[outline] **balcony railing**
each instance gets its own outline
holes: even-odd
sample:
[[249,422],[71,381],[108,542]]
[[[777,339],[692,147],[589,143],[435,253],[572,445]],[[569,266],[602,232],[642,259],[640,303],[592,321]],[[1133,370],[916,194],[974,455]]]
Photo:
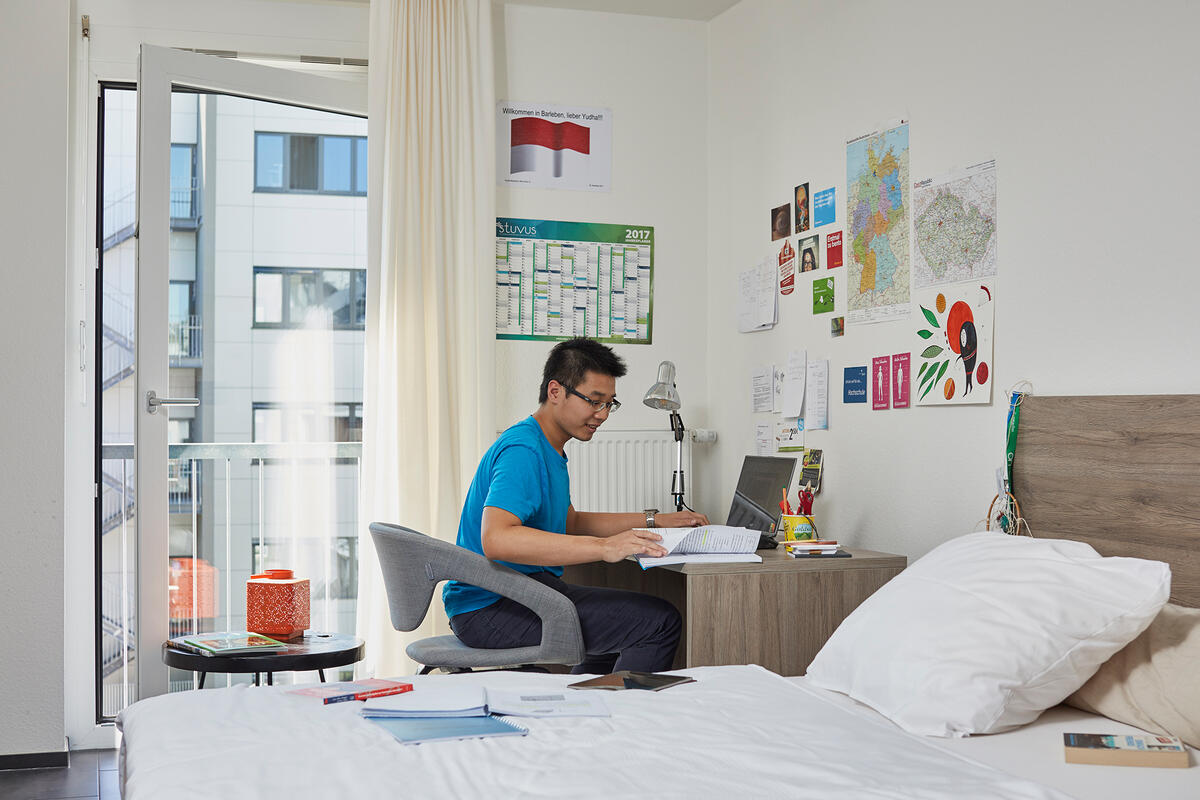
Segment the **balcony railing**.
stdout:
[[[171,515],[166,530],[141,526],[138,535],[168,535],[171,559],[195,565],[172,602],[167,630],[142,632],[156,640],[186,631],[239,630],[245,629],[245,580],[256,570],[278,567],[292,568],[311,581],[311,628],[352,634],[356,607],[358,508],[362,444],[357,442],[189,443],[168,444],[168,485]],[[135,699],[137,666],[132,647],[137,632],[131,587],[137,587],[136,559],[126,557],[124,563],[104,563],[100,619],[101,645],[97,668],[102,683],[103,715],[110,718]],[[138,523],[133,492],[133,444],[103,444],[100,452],[106,475],[101,506],[113,525],[107,529],[101,552],[136,551],[133,526]],[[170,691],[194,688],[195,684],[173,672]],[[107,537],[120,535],[124,544],[119,547]],[[163,564],[164,580],[170,565]]]
[[190,315],[181,319],[170,320],[168,324],[168,354],[171,365],[178,365],[188,360],[199,360],[202,356],[202,317],[195,315]]

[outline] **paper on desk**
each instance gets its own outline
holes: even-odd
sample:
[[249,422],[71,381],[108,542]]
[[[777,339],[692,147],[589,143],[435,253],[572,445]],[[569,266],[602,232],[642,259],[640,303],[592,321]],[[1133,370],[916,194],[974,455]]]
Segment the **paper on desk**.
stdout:
[[739,554],[716,553],[718,554],[692,554],[670,555],[663,557],[640,557],[636,559],[643,569],[658,566],[665,566],[677,564],[702,563],[762,563],[762,557],[755,553]]
[[805,427],[810,430],[823,430],[828,428],[828,401],[829,361],[825,359],[807,361],[807,377],[805,395]]
[[566,693],[564,689],[535,688],[525,689],[507,689],[487,688],[488,709],[493,714],[507,716],[546,717],[587,716],[596,717],[610,717],[611,713],[601,695],[586,693]]
[[805,387],[807,363],[807,350],[798,350],[789,352],[787,363],[784,369],[785,376],[780,411],[784,417],[802,417],[805,392]]
[[771,412],[772,398],[772,367],[765,367],[752,370],[751,378],[752,412]]
[[738,328],[739,332],[752,332],[773,327],[776,323],[778,304],[778,294],[775,289],[774,267],[768,258],[758,264],[744,271],[739,274],[739,317]]

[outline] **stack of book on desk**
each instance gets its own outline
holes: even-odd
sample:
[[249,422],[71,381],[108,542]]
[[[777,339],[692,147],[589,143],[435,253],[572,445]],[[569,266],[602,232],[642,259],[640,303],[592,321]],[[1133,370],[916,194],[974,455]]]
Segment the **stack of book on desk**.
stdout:
[[850,557],[849,553],[841,549],[836,540],[801,540],[797,541],[784,541],[785,552],[790,556],[799,558],[818,557]]

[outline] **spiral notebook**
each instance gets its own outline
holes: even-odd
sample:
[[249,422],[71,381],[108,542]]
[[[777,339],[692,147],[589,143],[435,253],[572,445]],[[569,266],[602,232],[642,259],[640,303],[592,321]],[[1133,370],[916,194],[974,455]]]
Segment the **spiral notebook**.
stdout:
[[528,729],[499,717],[491,716],[472,716],[468,717],[387,717],[370,717],[365,719],[383,728],[401,743],[408,744],[502,736],[523,736],[528,734]]

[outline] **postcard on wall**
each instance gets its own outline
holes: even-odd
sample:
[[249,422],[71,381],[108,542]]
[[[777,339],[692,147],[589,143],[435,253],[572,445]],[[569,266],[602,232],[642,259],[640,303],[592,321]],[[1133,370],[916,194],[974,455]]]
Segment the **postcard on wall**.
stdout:
[[831,338],[836,338],[844,335],[844,316],[839,316],[831,319]]
[[792,247],[789,240],[785,240],[777,256],[779,279],[780,294],[785,296],[793,293],[795,281],[795,268],[796,262],[795,251]]
[[815,492],[820,490],[823,461],[823,451],[819,449],[805,449],[802,459],[802,465],[801,474],[798,485],[802,487],[807,485]]
[[842,231],[836,231],[826,234],[826,265],[827,269],[831,269],[843,266],[843,250],[842,239],[843,235]]
[[868,368],[864,366],[844,367],[844,403],[866,403],[868,391]]
[[819,234],[815,234],[798,240],[798,250],[800,254],[800,272],[807,272],[819,269]]
[[947,285],[920,290],[914,293],[914,308],[920,312],[914,320],[913,357],[916,373],[913,377],[917,405],[990,404],[993,348],[994,282],[986,281]]
[[772,385],[773,367],[768,367],[754,369],[751,374],[751,395],[753,412],[768,412],[772,410],[773,389]]
[[771,209],[771,239],[774,241],[788,236],[792,233],[791,204],[789,203]]
[[814,213],[814,227],[820,227],[825,225],[832,224],[836,221],[836,186],[815,193],[813,205]]
[[590,191],[611,191],[612,153],[612,109],[504,101],[497,103],[496,153],[497,183],[502,186],[520,186]]
[[804,417],[806,429],[815,430],[824,430],[828,428],[828,401],[829,361],[825,359],[807,361],[806,391]]
[[776,422],[776,451],[781,452],[799,452],[804,450],[804,439],[805,419],[785,418]]
[[811,228],[810,215],[809,184],[806,182],[795,187],[794,194],[795,220],[795,233],[802,233],[807,231]]
[[889,356],[880,356],[872,359],[872,410],[879,410],[891,408],[890,391],[891,365]]
[[911,353],[899,353],[891,356],[892,374],[892,407],[897,409],[910,407]]
[[812,285],[813,295],[813,314],[827,313],[834,311],[834,276],[814,280]]

